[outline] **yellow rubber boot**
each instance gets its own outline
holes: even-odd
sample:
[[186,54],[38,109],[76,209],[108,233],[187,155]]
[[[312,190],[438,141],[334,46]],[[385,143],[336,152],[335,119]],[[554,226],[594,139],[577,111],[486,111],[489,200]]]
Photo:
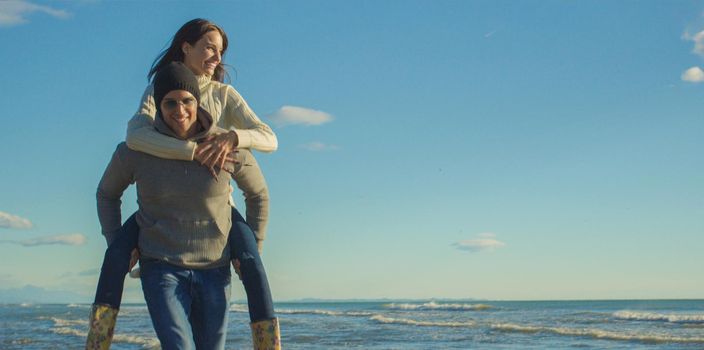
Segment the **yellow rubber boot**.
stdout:
[[108,305],[94,304],[91,309],[89,329],[85,350],[109,350],[112,340],[118,312],[118,309]]
[[252,334],[253,338],[254,350],[280,350],[281,348],[280,331],[278,318],[268,320],[264,320],[251,323]]

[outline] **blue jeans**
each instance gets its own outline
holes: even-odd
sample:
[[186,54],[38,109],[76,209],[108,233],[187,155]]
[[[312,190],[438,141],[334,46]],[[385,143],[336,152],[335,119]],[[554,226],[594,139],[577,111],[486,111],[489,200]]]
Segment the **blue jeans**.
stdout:
[[141,259],[141,278],[144,295],[155,331],[163,349],[192,350],[215,350],[224,349],[226,339],[230,292],[230,265],[207,269],[188,269],[152,259]]
[[[265,271],[261,258],[258,252],[254,233],[237,210],[232,208],[232,227],[229,233],[229,239],[231,259],[239,259],[243,283],[247,296],[250,318],[251,322],[275,318],[272,298]],[[106,250],[97,287],[94,303],[109,305],[116,308],[120,307],[124,285],[124,279],[128,271],[131,251],[137,247],[139,228],[134,214],[126,220],[115,239]]]

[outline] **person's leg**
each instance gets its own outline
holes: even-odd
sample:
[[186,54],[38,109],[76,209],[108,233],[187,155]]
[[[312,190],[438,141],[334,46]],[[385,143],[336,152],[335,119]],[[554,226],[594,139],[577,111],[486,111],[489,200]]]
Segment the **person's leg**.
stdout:
[[250,319],[253,322],[274,318],[275,316],[271,293],[263,264],[257,248],[256,240],[253,232],[244,219],[236,209],[232,207],[232,227],[228,236],[231,252],[231,259],[237,259],[240,264],[241,277],[247,296]]
[[107,249],[105,253],[95,297],[94,304],[100,304],[109,305],[115,308],[119,308],[123,293],[125,276],[129,271],[129,264],[132,250],[137,247],[139,231],[139,227],[136,220],[134,213],[122,226],[121,231]]
[[225,348],[228,316],[229,312],[230,284],[231,278],[229,265],[223,267],[201,270],[193,270],[194,282],[194,291],[190,319],[196,350],[221,350]]
[[193,335],[189,321],[190,312],[192,305],[192,297],[191,292],[193,275],[192,271],[155,260],[141,259],[141,276],[142,288],[154,329],[161,344],[161,349],[176,350],[194,350]]
[[107,249],[104,256],[93,305],[91,309],[88,333],[86,343],[86,350],[103,350],[109,348],[112,340],[116,319],[121,302],[123,292],[125,275],[127,274],[132,250],[137,246],[137,239],[139,232],[134,213],[122,226],[121,231]]
[[264,267],[258,251],[254,233],[237,210],[232,208],[232,227],[229,234],[229,241],[231,252],[231,258],[239,261],[242,282],[246,291],[254,345],[254,349],[280,349],[281,347],[279,323],[275,316],[272,297]]

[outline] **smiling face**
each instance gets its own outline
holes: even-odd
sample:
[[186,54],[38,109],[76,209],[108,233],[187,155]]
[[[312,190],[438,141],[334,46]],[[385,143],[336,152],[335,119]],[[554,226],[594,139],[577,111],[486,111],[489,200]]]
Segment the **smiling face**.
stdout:
[[202,36],[194,45],[184,42],[182,46],[182,50],[184,54],[184,63],[195,75],[206,75],[211,76],[215,73],[215,69],[221,61],[223,49],[223,39],[219,32],[215,30],[211,30]]
[[182,139],[186,139],[196,134],[198,130],[197,117],[197,112],[198,104],[196,99],[190,92],[183,90],[173,90],[164,96],[160,104],[161,113],[165,123]]

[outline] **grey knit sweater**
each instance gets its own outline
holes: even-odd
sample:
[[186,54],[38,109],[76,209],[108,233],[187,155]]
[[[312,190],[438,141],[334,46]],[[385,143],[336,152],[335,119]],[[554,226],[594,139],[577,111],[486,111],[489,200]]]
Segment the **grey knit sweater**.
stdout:
[[[139,247],[141,255],[188,268],[210,268],[225,265],[229,260],[228,234],[231,226],[231,207],[228,203],[230,198],[229,173],[221,170],[216,181],[205,167],[193,161],[169,160],[130,150],[124,142],[119,144],[99,184],[97,193],[98,213],[103,232],[109,243],[113,241],[121,226],[120,208],[122,192],[132,183],[136,183],[139,208],[136,220],[140,226]],[[155,119],[155,128],[166,135],[175,136],[160,118]],[[212,120],[206,121],[200,120],[204,130],[190,140],[201,138],[211,131]]]

